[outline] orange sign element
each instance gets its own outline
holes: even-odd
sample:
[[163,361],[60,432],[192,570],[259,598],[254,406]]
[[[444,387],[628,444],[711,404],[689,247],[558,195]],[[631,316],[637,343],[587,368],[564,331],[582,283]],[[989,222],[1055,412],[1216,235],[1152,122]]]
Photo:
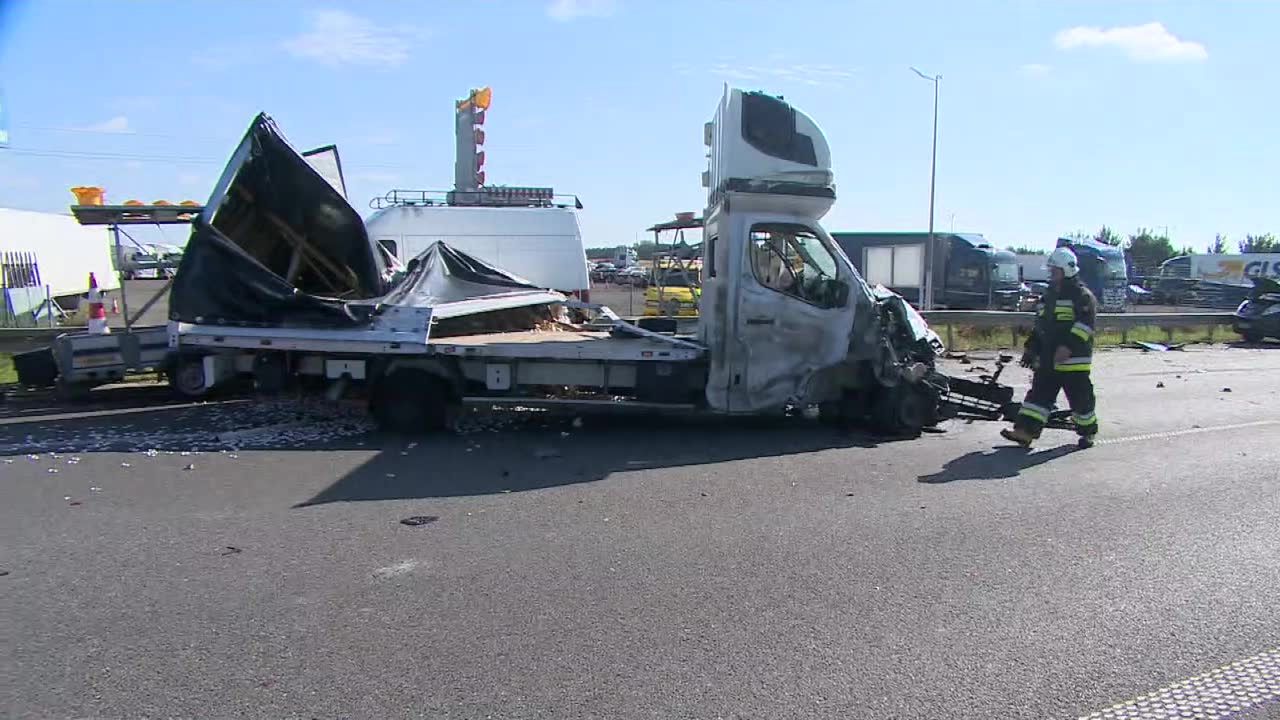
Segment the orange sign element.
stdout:
[[75,196],[77,205],[85,205],[100,206],[104,204],[104,192],[103,188],[95,186],[78,186],[69,189]]

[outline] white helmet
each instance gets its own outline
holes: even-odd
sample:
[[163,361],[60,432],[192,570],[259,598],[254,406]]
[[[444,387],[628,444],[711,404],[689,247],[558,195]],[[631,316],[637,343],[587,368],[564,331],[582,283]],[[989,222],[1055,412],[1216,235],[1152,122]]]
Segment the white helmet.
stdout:
[[1058,247],[1050,254],[1045,266],[1051,268],[1055,267],[1062,270],[1065,277],[1073,277],[1077,275],[1079,271],[1078,263],[1076,255],[1068,248],[1064,247]]

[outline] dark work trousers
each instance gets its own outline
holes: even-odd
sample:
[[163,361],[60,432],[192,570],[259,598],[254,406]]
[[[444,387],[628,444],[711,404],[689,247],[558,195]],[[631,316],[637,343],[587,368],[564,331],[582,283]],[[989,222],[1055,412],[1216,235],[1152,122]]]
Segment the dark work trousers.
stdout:
[[1033,437],[1038,437],[1048,420],[1060,390],[1064,392],[1073,415],[1077,433],[1083,436],[1094,436],[1098,430],[1098,422],[1095,410],[1096,399],[1089,372],[1079,372],[1048,370],[1036,370],[1033,375],[1032,385],[1025,398],[1015,422],[1015,427],[1022,429]]

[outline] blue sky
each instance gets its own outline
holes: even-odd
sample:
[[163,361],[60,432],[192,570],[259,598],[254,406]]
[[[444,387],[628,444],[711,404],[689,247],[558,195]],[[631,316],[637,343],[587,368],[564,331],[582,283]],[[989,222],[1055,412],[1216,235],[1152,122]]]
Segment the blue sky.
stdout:
[[932,87],[907,69],[911,65],[942,75],[936,223],[941,228],[985,233],[995,243],[1049,246],[1058,234],[1108,224],[1128,233],[1140,226],[1167,228],[1176,245],[1204,246],[1216,233],[1280,232],[1280,64],[1273,46],[1280,31],[1280,3],[1083,0],[1056,2],[724,2],[709,0],[499,0],[358,3],[0,0],[0,85],[10,125],[10,150],[0,149],[0,206],[64,210],[73,185],[101,184],[111,200],[205,199],[233,146],[257,110],[270,112],[299,149],[335,142],[341,150],[353,205],[365,213],[369,199],[393,187],[445,189],[452,183],[452,102],[472,87],[491,85],[495,95],[486,125],[487,172],[490,183],[552,186],[583,199],[582,225],[588,246],[630,243],[651,223],[703,206],[701,126],[714,112],[723,83],[782,94],[821,124],[833,150],[839,199],[824,224],[831,230],[922,230],[927,223]]

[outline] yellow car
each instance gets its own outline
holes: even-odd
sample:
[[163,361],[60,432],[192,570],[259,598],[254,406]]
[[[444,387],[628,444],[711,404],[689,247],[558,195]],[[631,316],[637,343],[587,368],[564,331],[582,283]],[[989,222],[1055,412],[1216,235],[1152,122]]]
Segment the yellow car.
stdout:
[[654,283],[645,290],[644,315],[651,317],[659,316],[668,317],[696,318],[699,314],[698,305],[700,291],[696,275],[691,280],[682,270],[667,270],[659,269]]

